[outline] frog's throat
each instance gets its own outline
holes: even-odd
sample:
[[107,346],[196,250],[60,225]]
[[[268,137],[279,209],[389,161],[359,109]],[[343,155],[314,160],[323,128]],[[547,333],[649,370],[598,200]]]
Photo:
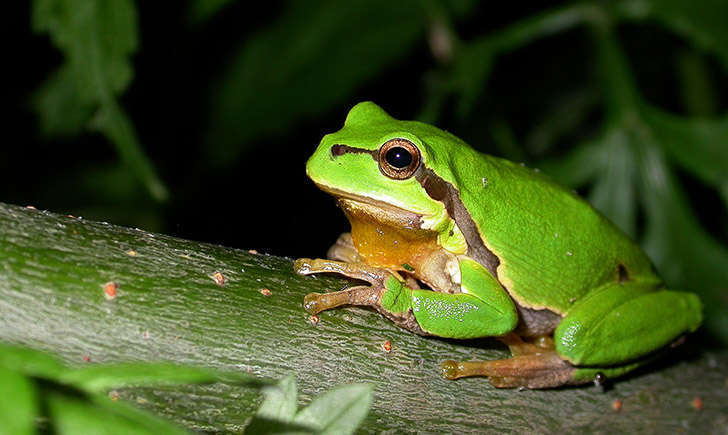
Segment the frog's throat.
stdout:
[[349,217],[351,212],[355,212],[361,215],[362,213],[366,215],[373,221],[396,228],[409,229],[422,229],[423,223],[422,216],[387,204],[374,204],[370,202],[349,199],[339,197],[338,204],[345,212]]
[[339,206],[344,210],[356,209],[368,215],[371,219],[381,223],[395,227],[411,229],[422,229],[423,221],[423,215],[368,197],[356,195],[336,189],[331,187],[316,183],[319,188],[337,198]]

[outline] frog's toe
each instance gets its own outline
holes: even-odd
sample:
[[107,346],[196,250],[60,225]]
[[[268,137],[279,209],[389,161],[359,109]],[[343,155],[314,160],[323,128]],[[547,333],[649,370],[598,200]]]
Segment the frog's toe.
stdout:
[[446,360],[441,365],[441,369],[442,373],[445,378],[450,380],[454,380],[460,377],[460,371],[458,362],[451,360]]
[[306,311],[312,314],[316,314],[322,311],[321,306],[320,300],[323,295],[319,293],[310,293],[304,297],[304,301],[303,306]]
[[543,353],[522,355],[500,360],[484,361],[445,361],[442,365],[442,371],[444,376],[449,379],[472,376],[487,376],[494,387],[501,388],[514,388],[518,387],[537,388],[550,388],[572,383],[574,368],[567,362],[562,360],[552,350]]
[[312,260],[308,258],[300,258],[294,261],[293,269],[296,273],[300,275],[306,275],[312,273],[312,266],[311,264]]

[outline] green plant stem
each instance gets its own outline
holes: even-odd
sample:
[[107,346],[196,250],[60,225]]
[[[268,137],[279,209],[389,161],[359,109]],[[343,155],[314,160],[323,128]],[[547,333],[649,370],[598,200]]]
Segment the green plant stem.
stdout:
[[[728,390],[726,372],[728,353],[700,349],[693,337],[658,363],[616,384],[606,394],[593,386],[543,391],[495,390],[481,377],[450,382],[441,377],[438,364],[445,359],[503,358],[507,352],[492,340],[454,341],[425,338],[403,331],[372,311],[351,308],[322,313],[316,326],[301,307],[303,295],[310,291],[339,290],[348,282],[330,277],[304,278],[292,274],[291,260],[195,242],[0,203],[0,339],[52,351],[73,365],[120,361],[166,361],[242,371],[276,379],[295,372],[304,402],[339,383],[368,382],[375,386],[373,409],[362,427],[363,431],[502,432],[604,431],[709,432],[723,431],[728,423]],[[253,390],[223,384],[160,388],[136,388],[119,391],[121,397],[192,429],[213,431],[240,430],[255,412],[260,400]],[[103,287],[108,281],[119,284],[114,300],[106,300]],[[702,398],[702,412],[692,407],[694,397]],[[615,399],[621,402],[621,412],[613,411]],[[390,353],[382,348],[387,339],[392,344]],[[225,279],[219,284],[214,281],[216,271]]]

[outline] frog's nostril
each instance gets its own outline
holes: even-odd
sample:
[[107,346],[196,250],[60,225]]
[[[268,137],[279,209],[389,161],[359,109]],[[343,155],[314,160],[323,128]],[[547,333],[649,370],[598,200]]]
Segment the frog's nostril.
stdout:
[[331,154],[336,157],[337,157],[346,153],[347,152],[346,150],[347,146],[342,144],[336,144],[331,147]]

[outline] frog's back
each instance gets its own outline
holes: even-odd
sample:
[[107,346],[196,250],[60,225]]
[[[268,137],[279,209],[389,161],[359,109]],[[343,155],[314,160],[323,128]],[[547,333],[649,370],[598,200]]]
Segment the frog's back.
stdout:
[[476,224],[487,248],[498,257],[497,277],[520,305],[535,309],[549,308],[562,314],[575,302],[591,290],[609,281],[638,280],[655,287],[659,282],[646,255],[632,240],[579,196],[536,171],[506,160],[479,153],[465,145],[447,154],[447,177],[460,191],[460,198]]

